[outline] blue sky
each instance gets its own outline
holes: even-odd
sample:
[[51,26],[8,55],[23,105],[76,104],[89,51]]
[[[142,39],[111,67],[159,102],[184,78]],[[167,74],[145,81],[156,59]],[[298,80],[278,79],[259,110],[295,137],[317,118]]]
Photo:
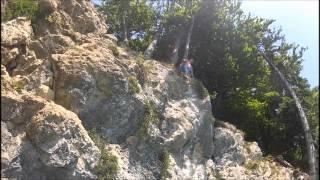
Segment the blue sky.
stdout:
[[274,23],[274,27],[282,27],[282,31],[286,38],[287,42],[294,43],[298,44],[304,47],[308,47],[308,49],[304,54],[303,58],[304,60],[303,65],[303,69],[301,73],[302,77],[307,78],[312,88],[319,85],[319,0],[271,0],[267,1],[259,0],[243,0],[241,8],[247,13],[250,12],[252,15],[257,16],[264,18],[277,20]]

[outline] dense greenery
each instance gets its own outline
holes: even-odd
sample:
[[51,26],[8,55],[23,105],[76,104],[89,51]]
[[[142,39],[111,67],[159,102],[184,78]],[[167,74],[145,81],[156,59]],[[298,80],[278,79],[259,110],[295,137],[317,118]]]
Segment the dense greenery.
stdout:
[[7,0],[6,3],[5,9],[1,8],[2,11],[4,10],[4,14],[3,12],[1,12],[1,21],[5,21],[13,19],[20,16],[25,16],[31,19],[32,20],[35,18],[38,12],[38,0]]
[[272,28],[273,20],[264,19],[247,15],[242,11],[240,2],[228,0],[223,1],[195,0],[191,1],[175,0],[152,1],[114,0],[105,0],[100,10],[107,14],[111,32],[115,33],[118,37],[123,39],[123,25],[122,12],[125,8],[127,12],[126,18],[129,41],[132,48],[143,52],[151,41],[153,35],[160,30],[161,34],[153,57],[161,61],[171,59],[173,47],[178,47],[180,60],[183,54],[187,34],[186,30],[193,16],[195,17],[194,26],[191,38],[190,56],[195,60],[194,66],[195,76],[202,81],[211,94],[216,93],[216,98],[212,99],[213,113],[217,118],[230,121],[246,132],[247,139],[258,141],[265,154],[281,154],[290,162],[303,168],[307,168],[306,157],[306,148],[302,126],[299,120],[299,116],[296,107],[292,98],[278,76],[269,66],[258,50],[262,47],[265,53],[274,63],[293,87],[301,101],[304,108],[315,139],[316,149],[319,145],[319,119],[318,102],[319,92],[318,88],[310,89],[308,81],[300,76],[302,58],[303,52],[307,49],[295,44],[286,42],[285,38],[280,29]]

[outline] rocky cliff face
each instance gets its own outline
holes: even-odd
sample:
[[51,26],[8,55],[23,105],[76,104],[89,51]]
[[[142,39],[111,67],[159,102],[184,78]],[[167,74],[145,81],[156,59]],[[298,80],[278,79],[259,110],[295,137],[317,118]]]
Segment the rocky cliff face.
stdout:
[[[294,176],[292,168],[283,167],[268,159],[264,158],[257,144],[245,142],[242,134],[234,127],[227,126],[213,128],[214,120],[211,113],[210,99],[201,84],[196,80],[186,80],[178,75],[172,66],[152,60],[145,60],[135,53],[125,48],[117,47],[115,37],[106,33],[106,26],[103,19],[87,0],[39,0],[40,14],[32,28],[30,20],[21,17],[1,25],[1,154],[1,177],[11,179],[95,179],[100,178],[99,165],[105,151],[117,158],[118,171],[113,175],[113,179],[234,179],[239,176],[243,179],[289,179]],[[102,149],[88,136],[88,132],[96,132],[109,142]]]

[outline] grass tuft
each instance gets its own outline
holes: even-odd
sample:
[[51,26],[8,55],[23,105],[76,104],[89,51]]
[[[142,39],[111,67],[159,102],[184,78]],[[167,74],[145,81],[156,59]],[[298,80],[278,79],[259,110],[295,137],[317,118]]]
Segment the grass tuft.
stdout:
[[119,50],[118,50],[117,46],[113,45],[109,45],[108,47],[112,52],[114,56],[118,57],[120,54]]
[[129,76],[128,79],[128,87],[129,91],[131,94],[135,94],[140,92],[139,83],[135,76]]
[[142,56],[138,56],[136,60],[137,64],[137,79],[138,79],[140,84],[143,86],[148,80],[149,73],[150,73],[153,67],[151,64],[147,64],[143,58]]
[[157,111],[156,110],[155,106],[152,102],[146,101],[144,104],[145,111],[144,116],[143,122],[142,123],[140,127],[137,132],[137,136],[140,138],[145,138],[148,133],[148,128],[151,123],[154,123],[158,121],[159,120],[159,116]]
[[106,144],[106,140],[98,133],[94,130],[90,130],[92,131],[89,131],[89,135],[94,142],[96,146],[100,149],[101,153],[101,157],[99,161],[97,166],[95,168],[95,172],[98,177],[98,180],[110,180],[115,179],[115,176],[116,174],[119,170],[118,161],[117,157],[113,155],[105,149]]
[[193,86],[194,86],[196,91],[197,91],[199,98],[203,99],[207,97],[208,95],[209,97],[209,93],[208,91],[204,86],[202,82],[196,79],[193,79]]
[[169,177],[169,175],[168,170],[170,166],[169,151],[168,153],[167,149],[165,149],[162,154],[160,159],[162,163],[161,166],[160,175],[160,179],[163,180],[164,180]]

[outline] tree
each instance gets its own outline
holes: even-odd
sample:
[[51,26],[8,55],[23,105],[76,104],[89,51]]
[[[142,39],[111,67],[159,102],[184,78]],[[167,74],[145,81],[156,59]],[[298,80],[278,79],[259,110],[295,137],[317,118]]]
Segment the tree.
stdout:
[[99,10],[108,17],[107,19],[107,23],[109,26],[109,32],[114,34],[121,40],[127,44],[132,48],[136,50],[144,50],[150,41],[150,31],[151,27],[154,23],[155,17],[155,12],[153,8],[147,5],[145,1],[123,0],[104,0]]
[[182,33],[178,35],[175,40],[172,52],[170,57],[170,61],[172,64],[176,64],[178,61],[179,54],[179,50],[181,43],[181,38],[183,37],[183,33]]
[[7,1],[5,0],[1,0],[1,17],[4,16],[5,12],[6,4],[7,6]]
[[187,58],[189,53],[189,49],[191,37],[194,24],[194,17],[193,15],[191,22],[191,24],[188,30],[186,43],[185,46],[185,51],[183,57],[183,58]]
[[302,106],[300,101],[292,87],[289,83],[288,81],[281,72],[270,59],[266,56],[265,52],[258,47],[256,47],[258,48],[261,55],[266,61],[269,65],[278,75],[289,92],[293,98],[295,102],[297,109],[299,113],[300,119],[303,129],[305,137],[308,153],[309,172],[311,177],[316,180],[318,179],[316,172],[316,160],[314,143],[309,125],[309,124]]
[[[144,56],[147,58],[151,58],[155,49],[161,33],[162,33],[163,29],[163,26],[161,20],[162,18],[161,14],[163,10],[163,4],[161,7],[160,2],[162,1],[158,1],[158,9],[159,9],[157,14],[156,21],[155,20],[156,24],[155,26],[157,27],[156,33],[155,33],[151,42],[148,46],[144,53]],[[170,2],[168,1],[167,1],[168,3]],[[164,2],[163,3],[164,5]]]

